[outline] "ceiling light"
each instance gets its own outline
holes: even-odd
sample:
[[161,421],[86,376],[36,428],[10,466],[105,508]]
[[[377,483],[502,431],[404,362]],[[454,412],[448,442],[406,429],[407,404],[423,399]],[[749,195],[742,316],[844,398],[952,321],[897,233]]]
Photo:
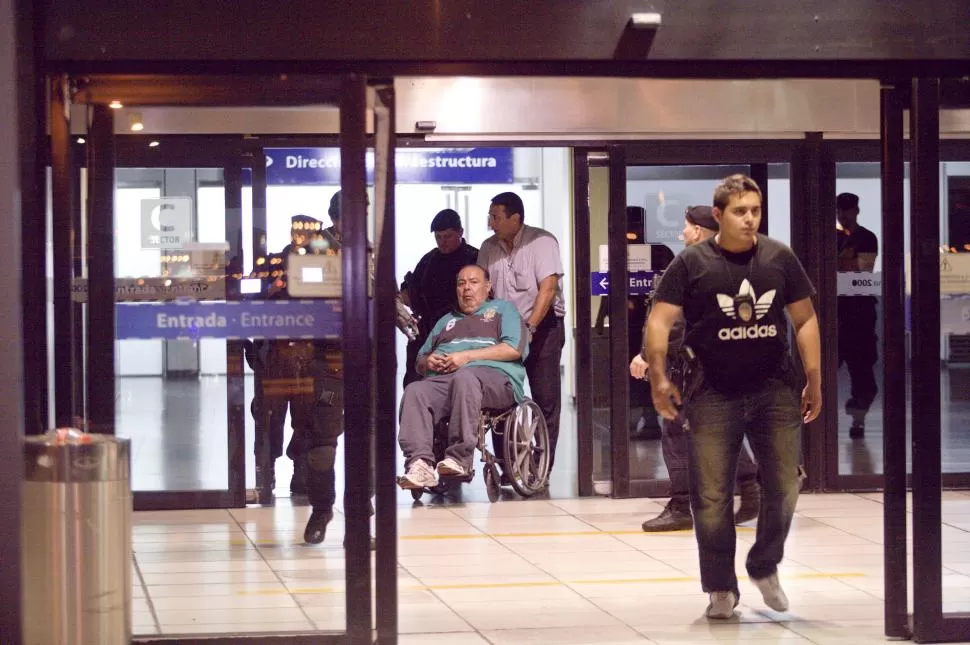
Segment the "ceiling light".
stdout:
[[124,106],[123,105],[120,101],[116,100],[115,100],[108,104],[111,109],[120,109]]
[[76,139],[76,143],[80,144],[84,144],[86,141],[84,137],[79,137]]
[[160,146],[159,141],[155,140],[153,140],[148,144],[150,148],[154,148]]
[[132,112],[128,114],[128,122],[130,130],[136,132],[144,130],[144,125],[142,119],[141,113],[137,112]]

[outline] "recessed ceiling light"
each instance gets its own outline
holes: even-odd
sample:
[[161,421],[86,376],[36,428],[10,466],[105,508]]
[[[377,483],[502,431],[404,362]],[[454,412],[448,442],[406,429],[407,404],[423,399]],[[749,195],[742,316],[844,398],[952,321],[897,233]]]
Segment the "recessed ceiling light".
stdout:
[[123,105],[120,101],[116,100],[113,101],[109,103],[109,107],[112,109],[120,109],[124,106]]
[[141,114],[140,112],[130,112],[128,115],[129,130],[136,132],[141,131],[145,128],[144,127]]
[[160,146],[159,141],[155,140],[153,140],[149,144],[148,143],[149,147],[154,148]]

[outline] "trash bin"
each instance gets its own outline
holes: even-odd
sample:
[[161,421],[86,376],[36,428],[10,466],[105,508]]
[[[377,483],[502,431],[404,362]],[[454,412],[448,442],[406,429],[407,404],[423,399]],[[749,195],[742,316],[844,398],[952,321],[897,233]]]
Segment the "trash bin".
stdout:
[[71,428],[53,430],[44,435],[24,439],[25,477],[22,502],[24,628],[26,645],[129,645],[131,641],[131,510],[129,442],[125,439],[87,433]]

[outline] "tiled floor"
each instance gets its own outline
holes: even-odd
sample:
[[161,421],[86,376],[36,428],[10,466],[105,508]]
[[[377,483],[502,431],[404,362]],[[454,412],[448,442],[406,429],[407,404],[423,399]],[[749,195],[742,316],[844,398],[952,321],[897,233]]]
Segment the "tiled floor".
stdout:
[[[785,615],[767,610],[749,580],[741,579],[741,601],[736,619],[711,624],[703,616],[707,598],[700,593],[695,539],[692,533],[643,534],[639,522],[659,511],[663,500],[614,500],[602,498],[401,506],[399,510],[399,594],[401,643],[405,645],[639,644],[732,643],[883,643],[881,496],[875,495],[802,495],[780,575],[792,607]],[[338,515],[322,547],[303,546],[302,528],[309,509],[280,504],[276,507],[217,511],[144,512],[135,514],[134,632],[139,633],[285,632],[341,629],[345,621],[343,526]],[[947,611],[970,611],[970,492],[947,492],[944,504],[944,582]],[[738,530],[738,572],[755,535],[753,527]]]

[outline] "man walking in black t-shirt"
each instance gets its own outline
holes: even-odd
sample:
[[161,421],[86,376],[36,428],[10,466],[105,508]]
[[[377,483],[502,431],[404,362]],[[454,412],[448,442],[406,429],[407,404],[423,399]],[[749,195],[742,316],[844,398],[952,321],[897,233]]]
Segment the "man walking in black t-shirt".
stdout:
[[[681,413],[673,420],[664,419],[662,427],[661,449],[670,480],[670,498],[664,509],[658,516],[643,522],[642,529],[646,532],[656,532],[693,529],[689,497],[688,440],[685,416]],[[760,508],[761,490],[757,480],[757,467],[749,453],[747,446],[742,445],[736,477],[737,487],[741,496],[741,505],[735,516],[735,523],[740,524],[757,518]],[[685,225],[682,236],[685,246],[689,247],[706,241],[717,233],[718,225],[711,206],[689,206],[685,212]],[[668,375],[674,383],[681,383],[684,375],[684,363],[681,351],[684,339],[684,321],[679,319],[670,332],[668,348]],[[642,350],[630,362],[631,376],[638,379],[646,379],[647,363],[647,325],[643,324]]]
[[[690,496],[699,553],[703,591],[710,593],[708,618],[730,619],[740,598],[735,565],[736,537],[733,518],[733,482],[742,440],[747,437],[761,471],[762,499],[756,541],[747,556],[746,570],[770,609],[786,611],[789,603],[778,581],[777,571],[798,499],[801,427],[816,418],[821,408],[820,341],[818,324],[811,298],[815,291],[797,258],[787,246],[757,233],[761,217],[762,194],[756,183],[744,175],[727,177],[714,191],[714,214],[721,228],[715,237],[685,249],[668,268],[660,282],[648,324],[648,361],[654,404],[663,417],[672,420],[683,402],[689,425]],[[690,359],[683,397],[665,372],[670,329],[681,315],[686,323],[685,351]],[[802,380],[794,369],[787,342],[786,311],[792,323],[807,382],[799,394]]]
[[[878,391],[873,369],[878,357],[876,324],[877,314],[877,305],[875,296],[839,295],[837,304],[838,320],[838,351],[839,365],[846,364],[851,382],[850,398],[846,402],[845,410],[852,420],[849,438],[856,439],[863,438],[865,417]],[[851,193],[842,193],[837,196],[837,218],[841,228],[838,232],[838,272],[873,272],[878,251],[878,240],[872,232],[858,224],[859,206],[859,197]]]

